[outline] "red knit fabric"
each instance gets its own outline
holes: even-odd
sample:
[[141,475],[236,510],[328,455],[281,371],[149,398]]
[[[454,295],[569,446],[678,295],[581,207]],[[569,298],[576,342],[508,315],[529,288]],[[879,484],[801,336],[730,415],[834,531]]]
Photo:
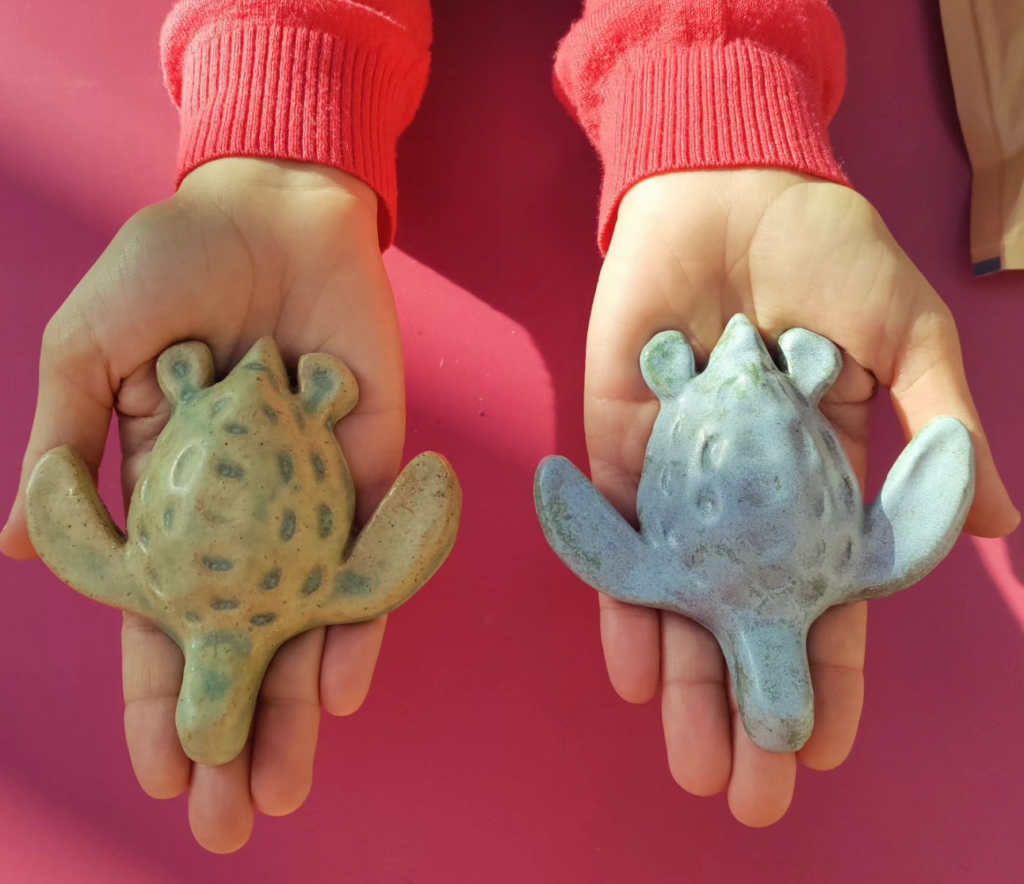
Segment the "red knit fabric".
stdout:
[[847,184],[831,150],[826,130],[839,105],[845,85],[845,50],[841,30],[826,0],[587,0],[583,14],[560,44],[555,64],[555,87],[603,159],[604,175],[599,211],[599,245],[604,252],[610,243],[618,204],[626,190],[642,178],[667,170],[762,166],[791,169]]
[[[607,250],[620,197],[637,180],[659,172],[682,169],[752,166],[783,167],[846,183],[830,148],[826,128],[839,104],[845,83],[844,39],[826,0],[586,0],[584,13],[558,47],[555,75],[557,89],[599,152],[606,171],[600,201],[599,244]],[[398,137],[414,116],[426,84],[432,28],[428,0],[184,0],[175,6],[162,31],[162,52],[166,84],[182,115],[178,181],[201,162],[237,154],[318,162],[355,174],[373,187],[380,196],[380,240],[383,248],[393,240],[396,212],[395,151]]]
[[432,26],[428,0],[185,0],[176,4],[165,23],[161,40],[165,83],[182,116],[177,182],[197,166],[215,158],[240,155],[317,162],[356,175],[374,188],[380,198],[379,236],[382,249],[393,241],[397,198],[395,167],[396,140],[415,115],[427,81]]

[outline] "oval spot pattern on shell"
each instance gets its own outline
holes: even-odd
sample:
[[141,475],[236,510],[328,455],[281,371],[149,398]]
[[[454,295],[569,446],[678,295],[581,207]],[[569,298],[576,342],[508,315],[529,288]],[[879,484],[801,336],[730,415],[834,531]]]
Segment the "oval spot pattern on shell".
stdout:
[[282,569],[278,567],[271,570],[264,578],[261,584],[261,589],[265,591],[271,591],[277,589],[280,584],[282,577]]
[[232,396],[222,396],[213,402],[210,408],[210,415],[215,416],[224,409],[231,400]]
[[254,361],[245,365],[245,368],[250,371],[259,372],[268,379],[271,385],[275,390],[279,389],[278,379],[266,364],[258,361]]
[[307,413],[314,414],[319,411],[324,401],[334,389],[331,376],[325,367],[321,366],[314,369],[309,379],[313,388],[306,397],[304,407]]
[[236,422],[225,424],[225,431],[232,435],[248,435],[249,431],[248,428],[241,424]]
[[319,482],[323,481],[326,477],[326,467],[322,458],[317,452],[312,452],[310,456],[311,463],[316,481]]
[[839,458],[839,444],[837,439],[829,428],[824,428],[822,432],[822,438],[830,456],[834,459]]
[[716,514],[718,507],[718,499],[716,494],[710,489],[705,488],[700,490],[696,498],[695,503],[698,510],[702,517],[709,519],[713,518]]
[[333,512],[327,504],[321,504],[318,511],[318,532],[321,539],[326,539],[332,533],[334,525]]
[[664,465],[661,470],[658,477],[658,487],[663,497],[667,497],[671,494],[674,484],[679,483],[681,480],[674,463],[670,462]]
[[295,535],[297,528],[297,519],[294,510],[286,510],[282,516],[280,535],[281,540],[285,542],[290,541]]
[[335,578],[334,590],[336,594],[352,596],[365,595],[369,594],[372,589],[372,583],[368,578],[360,574],[347,571],[343,571]]
[[808,570],[820,569],[824,565],[828,551],[828,542],[823,538],[816,543],[813,549],[807,554],[802,564]]
[[255,615],[249,620],[252,625],[260,627],[269,625],[277,619],[277,615],[270,612]]
[[233,610],[239,607],[239,600],[234,600],[216,599],[211,603],[211,607],[215,610],[220,611],[224,611]]
[[272,407],[268,404],[264,404],[262,408],[263,412],[271,423],[276,425],[279,421],[279,413]]
[[312,570],[306,579],[301,589],[302,596],[307,596],[312,594],[319,590],[322,584],[323,578],[323,569],[318,566]]
[[186,620],[193,623],[200,622],[202,618],[197,612],[193,611],[188,611],[185,615]]
[[163,518],[163,522],[165,530],[172,530],[175,518],[173,509],[169,508],[164,513]]
[[683,418],[680,414],[673,422],[670,429],[670,439],[674,445],[682,445],[686,426]]
[[855,495],[852,481],[849,476],[843,476],[842,481],[842,491],[843,503],[849,513],[854,513],[856,509]]
[[294,462],[291,454],[286,452],[280,454],[278,460],[279,471],[282,481],[287,484],[291,482],[294,477]]
[[217,464],[217,473],[222,477],[232,479],[242,479],[245,475],[245,471],[240,465],[225,461],[223,461]]
[[710,435],[704,435],[701,441],[698,462],[701,469],[708,470],[712,466],[710,450],[712,444],[714,440],[714,436]]
[[836,568],[840,571],[844,571],[849,568],[853,557],[853,539],[848,537],[842,547],[839,560]]
[[209,571],[221,573],[231,571],[234,566],[234,561],[228,558],[209,556],[204,556],[201,561],[204,568]]

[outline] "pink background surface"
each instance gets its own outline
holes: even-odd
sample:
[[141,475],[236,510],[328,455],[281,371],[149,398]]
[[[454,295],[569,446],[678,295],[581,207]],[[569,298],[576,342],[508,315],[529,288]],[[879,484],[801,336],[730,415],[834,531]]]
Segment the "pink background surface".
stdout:
[[[191,839],[183,803],[147,800],[132,778],[122,733],[117,615],[66,590],[37,563],[0,563],[3,610],[0,644],[0,880],[15,882],[186,882],[338,880],[364,882],[558,881],[1018,882],[1024,865],[1024,702],[1024,592],[1016,575],[1024,565],[1024,542],[961,542],[942,568],[913,591],[872,607],[866,706],[859,741],[848,763],[830,775],[801,770],[794,807],[781,824],[759,832],[734,824],[722,798],[695,800],[673,786],[664,758],[657,704],[635,709],[616,700],[603,672],[594,593],[575,581],[547,549],[532,513],[531,475],[538,458],[555,450],[585,464],[580,403],[588,301],[599,265],[594,243],[598,170],[587,145],[551,94],[550,61],[555,43],[578,9],[576,0],[488,3],[437,0],[434,76],[420,115],[400,147],[401,209],[398,244],[387,257],[402,315],[409,382],[409,453],[433,447],[451,456],[467,492],[464,525],[454,557],[427,590],[392,619],[371,698],[357,717],[323,722],[313,794],[301,812],[282,820],[259,819],[252,844],[231,858],[206,855]],[[4,0],[0,21],[0,292],[0,366],[7,423],[0,437],[0,490],[12,495],[33,409],[36,350],[45,321],[130,212],[169,193],[177,122],[160,84],[155,43],[165,0]],[[955,115],[935,3],[836,0],[849,43],[850,86],[832,134],[849,172],[952,307],[960,324],[970,378],[1011,492],[1024,501],[1020,345],[1024,284],[1020,275],[974,280],[966,248],[969,174]],[[873,488],[900,448],[895,423],[883,396],[873,452]],[[108,466],[105,496],[116,500]]]

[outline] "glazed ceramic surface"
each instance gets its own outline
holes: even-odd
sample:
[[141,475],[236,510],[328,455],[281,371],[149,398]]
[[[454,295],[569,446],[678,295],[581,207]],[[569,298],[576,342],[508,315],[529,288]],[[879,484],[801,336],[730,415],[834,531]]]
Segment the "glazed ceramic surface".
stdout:
[[692,351],[680,332],[663,332],[651,340],[640,357],[643,376],[662,404],[647,450],[637,501],[638,533],[567,459],[550,457],[541,463],[535,481],[536,506],[545,535],[558,556],[586,583],[622,601],[680,613],[699,622],[717,637],[730,671],[745,728],[756,744],[769,751],[795,751],[805,743],[813,728],[813,698],[805,643],[810,625],[830,606],[886,596],[919,580],[943,558],[956,541],[974,494],[974,457],[970,433],[952,417],[936,417],[908,445],[890,472],[878,500],[866,506],[840,440],[818,409],[818,402],[841,371],[841,354],[831,342],[802,328],[788,331],[778,339],[781,368],[776,365],[751,322],[739,314],[730,321],[704,372],[696,374]]
[[359,622],[377,617],[404,603],[443,563],[455,540],[461,508],[461,490],[451,466],[436,453],[421,454],[408,465],[365,528],[353,539],[354,489],[346,462],[333,433],[334,424],[354,407],[358,394],[355,378],[341,361],[321,353],[304,356],[298,363],[298,392],[293,394],[284,364],[272,339],[261,339],[223,381],[214,384],[212,356],[205,344],[190,342],[168,349],[159,358],[156,373],[174,412],[148,460],[130,503],[127,538],[113,523],[83,462],[71,448],[58,448],[45,455],[34,470],[28,489],[28,523],[35,549],[58,576],[88,597],[156,621],[184,649],[185,671],[176,717],[181,744],[192,759],[207,764],[227,763],[244,747],[263,674],[277,648],[290,637],[316,626]]

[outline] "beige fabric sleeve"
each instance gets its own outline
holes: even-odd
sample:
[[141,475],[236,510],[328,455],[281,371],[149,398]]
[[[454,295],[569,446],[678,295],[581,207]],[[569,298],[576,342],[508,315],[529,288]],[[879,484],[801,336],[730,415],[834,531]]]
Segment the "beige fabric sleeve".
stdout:
[[959,119],[973,170],[971,221],[971,255],[977,275],[1010,269],[1024,269],[1024,0],[940,0],[941,15]]

